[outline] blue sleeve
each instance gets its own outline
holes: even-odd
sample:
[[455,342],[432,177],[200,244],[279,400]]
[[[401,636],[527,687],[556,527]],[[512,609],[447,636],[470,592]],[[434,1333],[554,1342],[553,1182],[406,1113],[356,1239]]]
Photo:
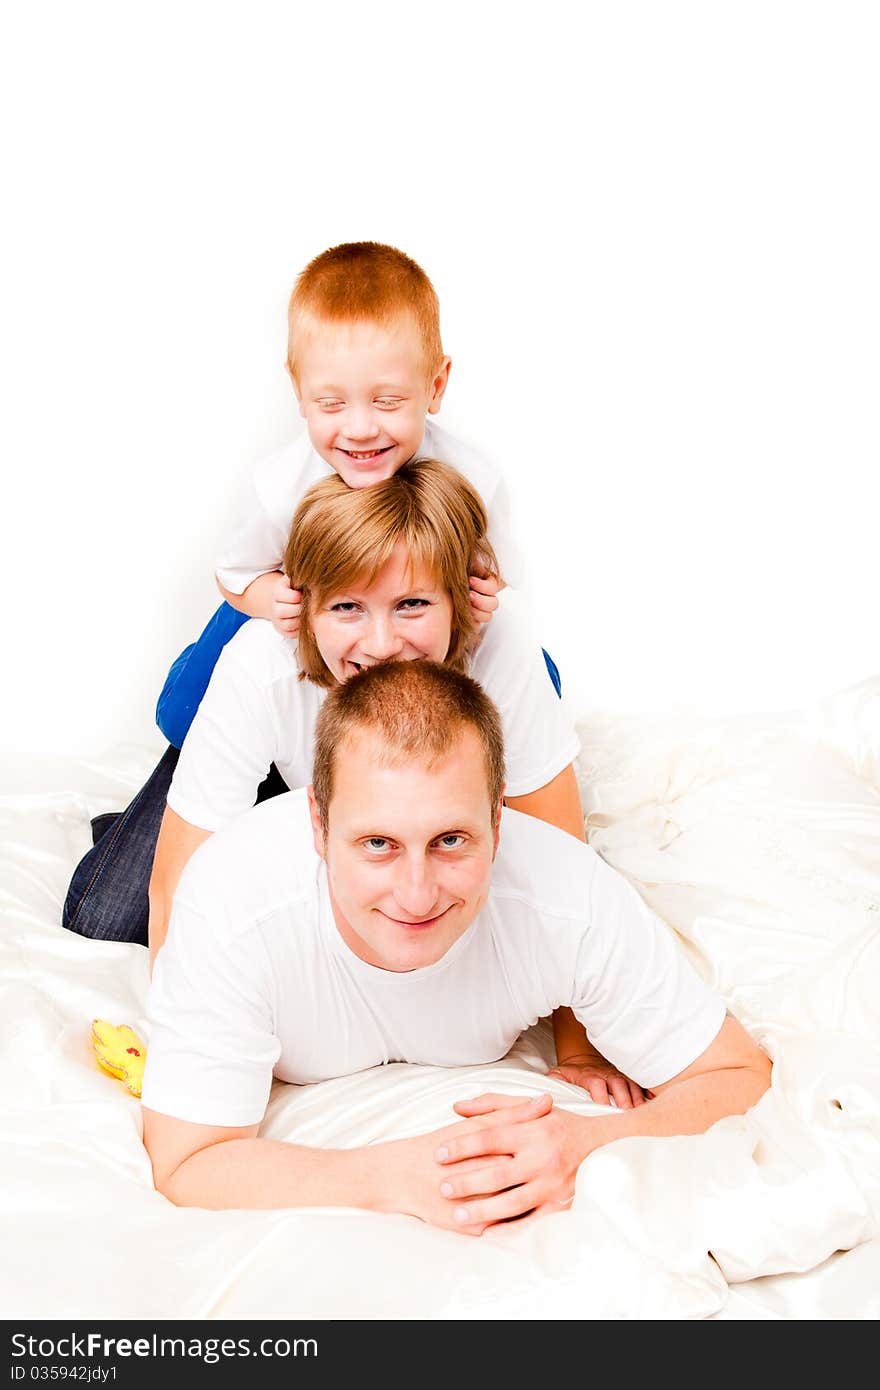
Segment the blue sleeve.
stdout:
[[171,667],[158,700],[156,710],[156,722],[164,736],[173,747],[180,748],[205,692],[222,649],[248,619],[248,615],[240,612],[224,601],[216,611],[197,640],[183,650]]
[[557,666],[553,659],[546,650],[542,648],[543,655],[548,674],[558,696],[561,698],[562,693],[561,686],[561,677]]

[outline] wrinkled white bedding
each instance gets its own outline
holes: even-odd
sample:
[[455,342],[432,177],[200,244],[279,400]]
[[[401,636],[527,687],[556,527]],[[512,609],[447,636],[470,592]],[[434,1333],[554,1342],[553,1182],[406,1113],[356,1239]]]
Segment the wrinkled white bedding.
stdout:
[[[117,748],[101,762],[3,760],[0,985],[0,1192],[5,1214],[0,1300],[6,1318],[606,1318],[875,1318],[880,1315],[880,684],[879,677],[801,713],[718,719],[591,716],[582,720],[581,780],[591,844],[631,880],[681,937],[693,959],[775,1060],[773,1088],[747,1117],[726,1120],[701,1137],[627,1141],[603,1149],[583,1163],[571,1210],[475,1240],[425,1227],[413,1219],[342,1209],[255,1213],[177,1210],[154,1192],[139,1135],[139,1105],[92,1060],[88,1024],[95,1015],[142,1028],[148,964],[141,948],[86,941],[59,928],[60,907],[72,868],[89,844],[89,816],[123,805],[154,762],[155,749]],[[497,1065],[452,1071],[397,1065],[308,1088],[274,1087],[264,1133],[312,1144],[350,1145],[413,1134],[450,1122],[452,1100],[487,1089],[533,1092],[550,1088],[561,1102],[588,1114],[593,1104],[573,1087],[544,1079],[553,1044],[542,1024]]]

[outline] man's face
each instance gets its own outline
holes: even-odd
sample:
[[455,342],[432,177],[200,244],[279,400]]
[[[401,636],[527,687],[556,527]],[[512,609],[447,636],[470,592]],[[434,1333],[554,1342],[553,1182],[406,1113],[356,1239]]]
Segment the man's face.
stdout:
[[369,585],[360,580],[343,591],[329,594],[309,608],[309,624],[322,658],[336,680],[342,682],[361,669],[385,660],[410,660],[425,658],[442,662],[449,651],[452,629],[452,602],[448,590],[439,586],[435,576],[410,566],[407,549],[400,543]]
[[433,379],[427,380],[424,348],[414,319],[406,314],[390,327],[369,323],[315,323],[303,326],[300,343],[298,376],[293,385],[316,452],[353,488],[362,488],[387,479],[418,453],[424,436],[425,414],[438,412],[450,369],[448,357]]
[[337,927],[348,946],[365,962],[396,973],[418,969],[436,963],[471,925],[487,898],[497,844],[501,806],[490,806],[484,753],[476,732],[466,727],[448,754],[430,767],[417,758],[383,765],[381,742],[369,731],[358,731],[337,749],[333,792],[325,837],[310,787],[309,793],[316,850],[326,863],[331,902]]

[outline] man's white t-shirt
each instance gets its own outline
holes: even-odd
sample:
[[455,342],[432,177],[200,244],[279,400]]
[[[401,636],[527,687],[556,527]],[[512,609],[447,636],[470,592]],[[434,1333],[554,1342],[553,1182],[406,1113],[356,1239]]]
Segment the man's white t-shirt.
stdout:
[[239,1127],[262,1121],[273,1075],[289,1083],[310,1083],[396,1061],[452,1066],[486,1063],[504,1057],[521,1032],[562,1005],[571,1007],[602,1054],[643,1087],[654,1087],[683,1071],[711,1044],[724,1022],[725,1004],[698,976],[669,931],[625,880],[586,845],[535,818],[505,810],[489,896],[473,923],[441,959],[427,968],[397,973],[366,964],[347,946],[336,927],[322,862],[314,851],[306,794],[303,790],[282,795],[250,810],[200,847],[188,863],[176,892],[168,936],[156,963],[148,1003],[150,1038],[142,1098],[147,1108],[198,1124]]
[[[168,796],[168,806],[189,823],[212,832],[251,806],[272,761],[289,787],[303,787],[311,781],[315,723],[327,691],[299,677],[295,640],[279,635],[268,621],[254,620],[245,623],[223,650],[184,743]],[[482,685],[501,713],[506,755],[506,796],[526,795],[543,787],[573,762],[580,748],[572,720],[548,676],[540,644],[530,629],[528,611],[520,596],[506,589],[469,665],[469,674]]]
[[[306,430],[293,441],[259,462],[240,502],[236,522],[218,560],[216,576],[228,591],[239,594],[259,575],[282,568],[291,524],[297,506],[309,486],[335,472],[314,449]],[[512,533],[508,494],[498,466],[471,446],[459,440],[431,420],[426,420],[424,437],[416,457],[432,458],[455,467],[476,488],[487,510],[489,536],[505,583],[516,587],[524,583],[522,558]]]

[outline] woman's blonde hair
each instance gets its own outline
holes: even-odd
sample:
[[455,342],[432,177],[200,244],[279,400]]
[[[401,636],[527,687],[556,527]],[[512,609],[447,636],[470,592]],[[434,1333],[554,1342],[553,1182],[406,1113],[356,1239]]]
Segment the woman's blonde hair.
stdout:
[[327,688],[337,684],[316,646],[310,616],[322,600],[357,583],[371,584],[398,544],[406,548],[411,569],[423,569],[450,595],[452,606],[451,638],[444,662],[456,670],[464,671],[477,633],[470,605],[469,574],[498,573],[497,559],[487,537],[487,514],[481,498],[469,482],[453,467],[432,459],[417,459],[401,467],[390,479],[364,489],[351,489],[336,474],[313,485],[302,498],[293,519],[285,557],[285,571],[292,585],[304,592],[297,649],[301,677]]

